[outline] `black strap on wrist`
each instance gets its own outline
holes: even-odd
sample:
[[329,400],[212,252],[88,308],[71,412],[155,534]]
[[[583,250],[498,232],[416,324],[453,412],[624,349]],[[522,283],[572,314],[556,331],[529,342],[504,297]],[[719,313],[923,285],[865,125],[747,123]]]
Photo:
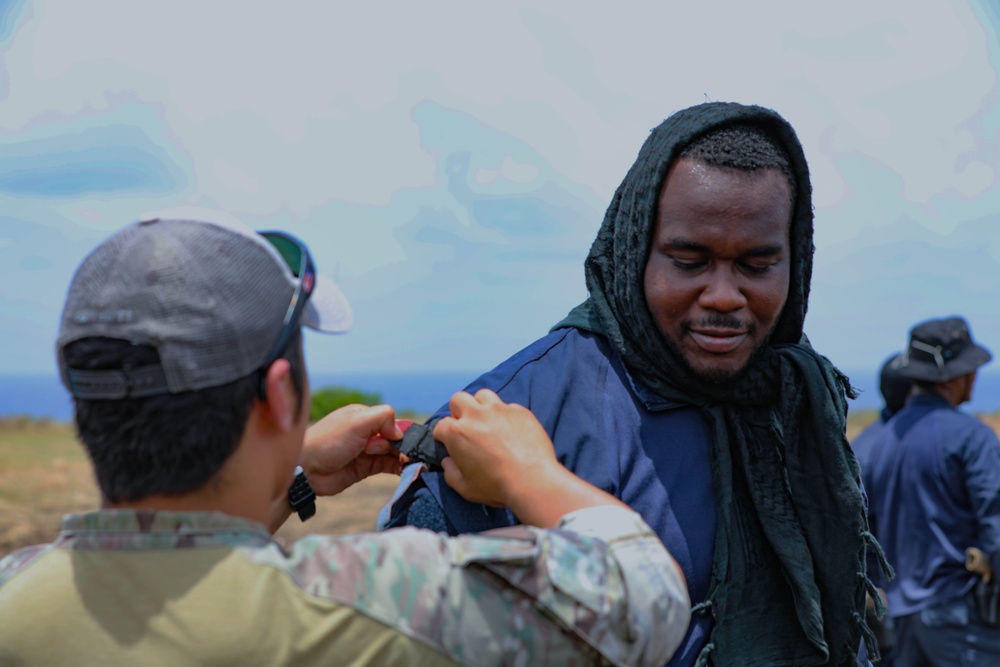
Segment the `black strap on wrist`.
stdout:
[[313,516],[316,511],[316,495],[309,483],[301,467],[297,466],[295,470],[295,476],[293,482],[288,491],[288,501],[293,510],[297,512],[301,521],[305,521]]

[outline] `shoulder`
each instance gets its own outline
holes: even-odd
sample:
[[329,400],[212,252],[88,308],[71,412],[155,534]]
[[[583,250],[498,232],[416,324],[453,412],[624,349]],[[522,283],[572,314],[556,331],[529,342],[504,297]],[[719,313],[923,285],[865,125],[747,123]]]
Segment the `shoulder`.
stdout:
[[885,431],[885,422],[877,419],[854,438],[850,443],[854,454],[861,468],[865,468],[877,443]]
[[42,544],[24,548],[14,552],[5,557],[0,560],[0,586],[15,576],[24,571],[33,564],[45,553],[53,546],[49,544]]
[[[467,638],[483,637],[485,632],[502,633],[516,614],[511,597],[501,591],[512,588],[501,576],[484,576],[484,570],[493,570],[504,565],[532,570],[540,549],[534,530],[523,528],[515,534],[491,536],[482,534],[449,538],[428,530],[405,527],[385,532],[339,536],[311,535],[298,540],[289,553],[280,555],[274,550],[249,552],[248,556],[259,561],[284,557],[283,561],[272,563],[287,573],[301,594],[343,605],[452,656],[468,651]],[[540,618],[524,619],[536,630],[546,635],[556,633],[556,627]]]
[[993,429],[976,416],[955,408],[949,407],[930,411],[924,416],[919,425],[914,425],[905,435],[907,443],[921,443],[928,448],[968,461],[984,456],[995,457],[1000,454],[1000,441]]
[[[581,657],[594,655],[592,647],[627,664],[662,664],[687,630],[689,599],[664,547],[637,514],[614,508],[604,512],[590,510],[565,520],[561,530],[547,530],[518,526],[450,538],[425,530],[404,527],[383,533],[340,536],[311,535],[298,541],[288,556],[286,565],[299,589],[305,594],[343,604],[457,660],[473,651],[494,661],[494,654],[532,656],[540,664],[577,664]],[[640,561],[655,567],[627,567]]]
[[957,413],[963,418],[962,422],[970,438],[983,446],[995,447],[1000,446],[1000,442],[994,429],[982,421],[979,417],[965,413]]
[[[488,388],[498,393],[505,401],[521,403],[536,412],[545,409],[544,405],[535,403],[553,395],[563,396],[570,391],[576,396],[599,390],[614,355],[606,340],[601,336],[571,328],[554,331],[538,339],[468,385],[465,390],[473,393],[481,388]],[[443,415],[446,410],[446,405],[435,417]]]
[[300,587],[309,592],[321,591],[340,602],[372,612],[393,611],[397,601],[390,597],[399,591],[400,582],[418,582],[431,589],[447,577],[450,568],[471,562],[496,561],[530,561],[536,554],[534,534],[528,530],[517,539],[507,536],[503,539],[486,539],[473,535],[449,538],[429,530],[405,527],[381,533],[364,533],[340,536],[310,535],[296,542],[288,557],[287,567]]
[[939,433],[986,442],[998,442],[997,437],[993,429],[985,423],[977,416],[968,413],[956,408],[949,408],[932,411],[928,415],[928,425]]
[[489,380],[501,386],[519,375],[535,373],[542,373],[559,368],[579,368],[608,362],[610,347],[602,336],[572,328],[555,330],[540,338],[516,353],[492,370],[481,377],[481,381]]

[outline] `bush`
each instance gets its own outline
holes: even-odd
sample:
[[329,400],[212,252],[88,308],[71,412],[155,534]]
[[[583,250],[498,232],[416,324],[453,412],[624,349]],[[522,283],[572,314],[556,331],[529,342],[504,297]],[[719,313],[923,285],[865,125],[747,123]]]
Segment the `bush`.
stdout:
[[310,421],[317,421],[337,409],[347,405],[357,403],[367,405],[374,405],[382,403],[382,395],[377,392],[366,392],[355,388],[339,386],[325,387],[312,392],[310,410]]

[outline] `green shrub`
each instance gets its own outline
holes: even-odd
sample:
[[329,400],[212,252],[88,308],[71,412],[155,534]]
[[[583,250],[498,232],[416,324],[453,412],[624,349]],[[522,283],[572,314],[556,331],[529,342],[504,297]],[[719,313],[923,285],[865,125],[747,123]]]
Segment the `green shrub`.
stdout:
[[382,395],[377,392],[366,392],[355,388],[339,386],[321,388],[312,392],[310,410],[310,421],[317,421],[331,412],[346,405],[357,403],[367,405],[374,405],[382,403]]

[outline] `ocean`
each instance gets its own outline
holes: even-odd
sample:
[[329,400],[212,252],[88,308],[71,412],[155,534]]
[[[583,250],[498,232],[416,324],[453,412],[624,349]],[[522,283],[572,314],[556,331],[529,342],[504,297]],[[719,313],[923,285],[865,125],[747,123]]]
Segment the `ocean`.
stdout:
[[[391,404],[399,411],[410,411],[419,414],[429,414],[445,404],[453,393],[463,388],[477,376],[477,371],[462,372],[358,373],[317,373],[310,378],[314,389],[335,385],[341,385],[381,394],[383,402]],[[23,415],[60,421],[69,421],[72,417],[72,402],[57,376],[0,375],[0,417]],[[973,400],[962,408],[968,412],[994,412],[1000,409],[1000,372],[983,371],[979,376],[974,391]],[[879,409],[882,404],[877,384],[877,370],[863,370],[849,371],[844,369],[851,379],[853,386],[862,391],[859,398],[849,403],[851,410]]]
[[[329,386],[339,385],[381,394],[383,402],[393,405],[399,411],[410,411],[419,414],[430,414],[446,403],[454,392],[460,390],[478,376],[477,371],[462,372],[386,373],[317,373],[309,376],[313,390]],[[71,421],[73,406],[68,393],[57,376],[11,375],[0,375],[0,417],[23,415],[60,421]]]

